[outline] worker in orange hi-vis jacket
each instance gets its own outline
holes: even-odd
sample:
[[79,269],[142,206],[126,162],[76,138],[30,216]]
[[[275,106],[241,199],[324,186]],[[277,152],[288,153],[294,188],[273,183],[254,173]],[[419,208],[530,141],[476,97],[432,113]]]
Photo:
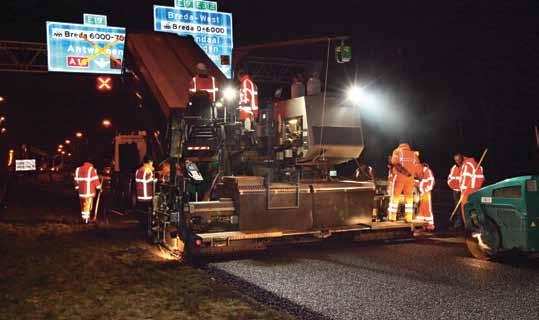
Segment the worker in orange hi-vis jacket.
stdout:
[[242,122],[248,118],[252,121],[257,118],[258,114],[258,88],[256,84],[252,81],[248,73],[244,70],[240,69],[237,74],[240,84],[240,88],[239,92],[240,96],[239,107],[239,118]]
[[466,226],[466,222],[464,212],[464,206],[467,202],[469,195],[481,188],[485,180],[482,166],[479,166],[473,157],[465,157],[461,167],[460,178],[461,182],[460,186],[461,196],[462,198],[461,207],[462,220]]
[[97,190],[101,189],[101,184],[96,170],[91,163],[87,161],[83,163],[83,165],[77,168],[75,172],[75,189],[78,190],[80,200],[81,208],[81,213],[83,221],[87,224],[90,218],[90,214],[93,206],[93,200],[96,194]]
[[217,99],[217,95],[219,90],[215,77],[208,74],[207,66],[203,63],[199,62],[196,66],[196,75],[191,79],[190,84],[189,91],[190,95],[194,95],[198,92],[203,92],[207,94],[211,102],[215,103]]
[[403,194],[405,199],[405,222],[412,222],[414,211],[413,202],[414,178],[418,169],[419,161],[417,156],[407,143],[401,143],[393,152],[391,157],[392,173],[393,177],[392,178],[390,194],[390,203],[388,209],[388,221],[396,221],[401,194]]
[[432,208],[432,203],[431,192],[435,184],[434,176],[432,171],[426,163],[422,163],[420,172],[418,174],[419,179],[418,182],[418,186],[420,193],[420,200],[418,212],[416,215],[416,220],[426,221],[428,223],[427,230],[432,231],[435,229]]

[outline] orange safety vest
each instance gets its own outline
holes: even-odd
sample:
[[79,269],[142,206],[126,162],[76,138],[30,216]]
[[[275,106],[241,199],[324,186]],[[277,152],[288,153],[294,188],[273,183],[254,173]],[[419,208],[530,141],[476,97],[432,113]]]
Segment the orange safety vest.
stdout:
[[[415,176],[418,170],[419,160],[415,153],[411,150],[408,144],[404,143],[399,145],[393,152],[391,160],[391,163],[395,165],[399,164],[405,169],[413,176]],[[393,174],[402,175],[396,168],[392,169]]]
[[453,165],[451,169],[447,179],[447,183],[450,188],[455,191],[459,191],[461,182],[461,167],[460,167],[455,164],[456,165]]
[[150,167],[142,166],[136,171],[135,176],[136,188],[137,196],[137,200],[141,202],[148,202],[152,200],[154,192],[154,188],[153,184],[155,181],[153,171]]
[[422,170],[421,179],[419,183],[419,190],[422,194],[423,193],[431,192],[434,186],[435,182],[434,176],[432,171],[428,166],[424,166]]
[[461,175],[460,191],[463,192],[467,190],[476,190],[481,188],[484,182],[485,178],[483,173],[483,169],[480,165],[479,168],[474,158],[465,158],[461,168]]
[[94,197],[96,193],[96,189],[101,189],[101,184],[96,170],[90,162],[85,162],[82,166],[78,167],[75,172],[75,178],[74,178],[76,186],[74,188],[78,190],[80,198],[87,198]]
[[240,80],[241,84],[240,91],[240,99],[239,104],[240,116],[240,120],[244,120],[252,115],[252,116],[256,117],[258,114],[258,89],[256,85],[249,77],[248,75],[244,75]]
[[199,75],[195,75],[190,82],[189,93],[193,94],[197,92],[206,92],[212,101],[215,102],[217,97],[217,93],[219,90],[216,84],[215,77],[211,76],[204,77]]

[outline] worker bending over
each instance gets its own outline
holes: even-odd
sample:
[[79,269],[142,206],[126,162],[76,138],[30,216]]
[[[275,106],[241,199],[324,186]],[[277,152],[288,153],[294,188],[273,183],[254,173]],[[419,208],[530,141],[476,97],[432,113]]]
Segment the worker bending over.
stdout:
[[90,218],[90,214],[93,207],[93,201],[97,191],[101,189],[101,184],[96,170],[90,162],[86,160],[81,167],[76,168],[75,175],[75,189],[78,190],[80,200],[81,210],[81,215],[84,223],[88,223]]
[[407,143],[402,143],[393,151],[391,159],[392,172],[391,193],[390,203],[388,209],[388,221],[396,221],[397,217],[397,212],[399,207],[400,197],[403,193],[405,200],[405,222],[412,222],[414,212],[413,201],[414,178],[418,169],[419,162],[418,158]]
[[432,171],[426,163],[422,163],[420,171],[418,174],[419,180],[418,186],[420,194],[420,201],[419,208],[418,212],[416,216],[416,220],[427,221],[427,230],[434,231],[435,228],[433,216],[432,207],[431,191],[432,191],[435,184],[434,176]]

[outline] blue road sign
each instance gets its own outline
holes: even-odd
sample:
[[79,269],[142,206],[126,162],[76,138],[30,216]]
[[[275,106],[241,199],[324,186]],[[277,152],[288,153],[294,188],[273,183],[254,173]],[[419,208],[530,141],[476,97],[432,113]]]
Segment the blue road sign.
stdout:
[[126,28],[97,26],[79,24],[52,22],[46,22],[47,36],[48,71],[58,72],[94,73],[103,74],[121,74],[124,51],[126,32]]
[[233,47],[232,14],[214,11],[170,7],[154,5],[154,31],[175,33],[181,35],[191,35],[197,43],[228,78],[232,78],[232,53]]

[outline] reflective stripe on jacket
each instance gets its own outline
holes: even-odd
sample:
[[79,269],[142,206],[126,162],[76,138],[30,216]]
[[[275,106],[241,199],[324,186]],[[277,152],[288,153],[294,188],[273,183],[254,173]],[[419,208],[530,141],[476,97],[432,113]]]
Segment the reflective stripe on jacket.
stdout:
[[478,168],[476,161],[472,158],[465,158],[461,168],[461,178],[460,191],[469,190],[476,190],[481,188],[484,182],[485,178],[483,173],[483,169],[480,165]]
[[424,193],[431,192],[433,189],[435,182],[434,176],[432,171],[429,167],[425,166],[424,166],[422,170],[422,174],[420,183],[419,184],[419,189],[421,193]]
[[154,187],[153,183],[157,180],[154,178],[153,169],[143,166],[137,170],[135,174],[135,178],[137,195],[137,200],[145,202],[147,201],[151,201],[153,197],[154,191]]
[[96,193],[96,189],[100,189],[101,185],[97,173],[96,169],[89,162],[85,162],[82,166],[78,167],[75,172],[75,188],[78,189],[79,197],[84,198],[94,197]]
[[193,94],[197,92],[207,92],[212,102],[215,102],[217,97],[217,93],[219,90],[216,84],[215,77],[211,76],[203,77],[199,75],[193,77],[190,83],[190,87],[189,92]]
[[455,164],[456,165],[453,165],[451,169],[447,179],[447,183],[450,188],[455,191],[459,191],[460,190],[461,178],[461,167],[460,167]]
[[240,120],[244,120],[252,115],[255,117],[258,115],[258,89],[256,85],[249,77],[250,76],[246,75],[241,78],[240,95],[239,107],[240,111]]

